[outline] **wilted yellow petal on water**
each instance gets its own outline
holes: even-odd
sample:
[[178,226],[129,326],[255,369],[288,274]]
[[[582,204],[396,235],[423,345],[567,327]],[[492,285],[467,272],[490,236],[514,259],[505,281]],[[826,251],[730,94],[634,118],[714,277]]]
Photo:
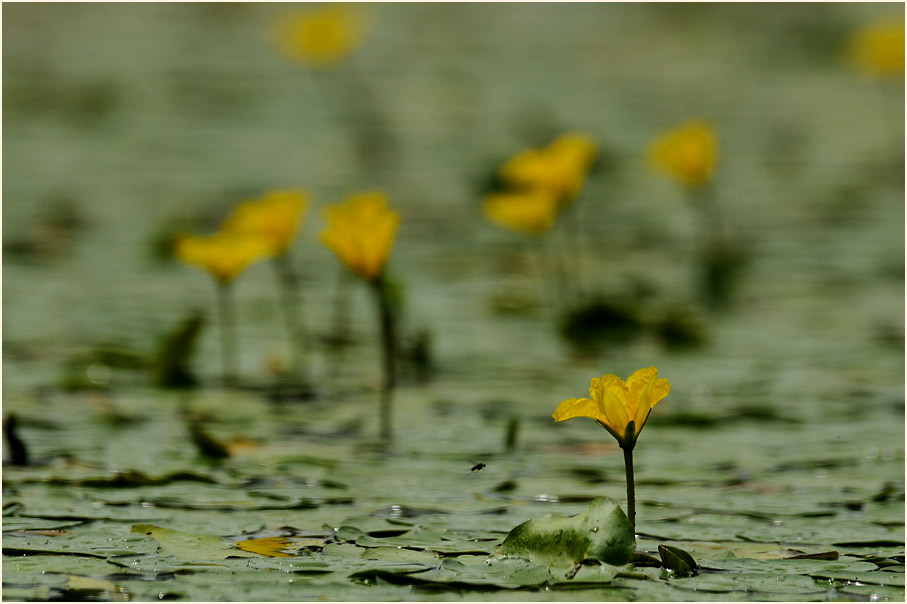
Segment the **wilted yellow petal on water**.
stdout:
[[327,247],[353,272],[373,282],[379,280],[382,275],[393,245],[400,218],[398,213],[389,208],[387,195],[380,191],[351,195],[345,202],[329,205],[325,210],[328,226],[321,234],[321,241]]
[[509,193],[497,193],[488,196],[483,203],[483,211],[489,220],[503,227],[534,235],[539,235],[548,231],[554,223],[559,207],[557,199],[548,192],[540,190]]
[[362,17],[355,7],[344,4],[329,5],[285,15],[275,28],[276,43],[287,57],[314,66],[326,66],[337,62],[349,55],[358,47],[364,37],[364,25]]
[[225,283],[231,281],[251,264],[257,261],[273,255],[273,248],[269,241],[259,236],[226,232],[222,231],[208,237],[202,237],[194,235],[181,235],[176,240],[173,253],[183,262],[195,265],[209,272],[219,281]]
[[269,241],[273,247],[275,255],[279,255],[287,251],[298,233],[302,216],[309,204],[308,194],[300,190],[274,190],[257,199],[241,203],[221,226],[223,231],[234,233],[242,233],[261,236]]
[[667,132],[652,143],[649,149],[649,158],[655,170],[665,172],[676,178],[685,185],[693,187],[704,185],[710,181],[716,165],[718,154],[717,136],[712,126],[704,121],[692,121],[680,127]]
[[270,537],[265,538],[246,540],[238,542],[235,546],[241,550],[271,557],[293,557],[295,554],[288,553],[284,550],[293,545],[292,541],[284,537]]
[[[670,384],[665,378],[658,379],[655,366],[635,371],[626,382],[614,374],[609,374],[591,380],[590,393],[591,398],[569,399],[561,402],[553,415],[556,422],[576,417],[587,417],[599,422],[616,438],[621,446],[632,449],[649,413],[656,403],[666,397],[670,391]],[[627,427],[632,420],[634,424],[634,431],[627,439]]]

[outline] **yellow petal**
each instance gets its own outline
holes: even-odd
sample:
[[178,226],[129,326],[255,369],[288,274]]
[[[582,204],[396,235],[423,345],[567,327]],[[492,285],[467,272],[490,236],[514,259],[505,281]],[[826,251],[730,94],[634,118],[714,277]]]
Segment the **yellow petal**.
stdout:
[[717,137],[714,130],[708,123],[701,121],[692,121],[682,126],[668,132],[652,143],[649,149],[649,158],[654,169],[670,174],[688,186],[700,186],[710,181],[717,161]]
[[308,194],[300,190],[275,190],[267,193],[260,198],[241,203],[225,221],[221,229],[228,232],[254,234],[268,239],[274,247],[274,253],[280,255],[288,249],[298,232],[302,216],[309,204]]
[[573,398],[561,402],[555,411],[553,415],[554,420],[558,422],[577,417],[587,417],[595,420],[604,422],[605,418],[598,403],[587,398]]
[[483,203],[483,211],[489,220],[501,226],[533,235],[540,235],[548,231],[554,223],[559,207],[557,200],[554,196],[545,191],[539,190],[531,190],[526,192],[508,193],[501,193],[488,196]]
[[582,134],[572,133],[560,137],[544,148],[526,150],[509,160],[500,170],[501,179],[510,185],[523,189],[544,191],[553,196],[562,204],[568,202],[579,193],[595,157],[596,147],[590,138]]
[[850,57],[857,65],[871,75],[881,77],[904,76],[905,64],[905,27],[903,19],[881,21],[868,25],[854,34],[851,39],[849,51]]
[[359,11],[345,4],[336,4],[285,15],[282,20],[275,29],[275,42],[283,53],[289,58],[317,67],[325,66],[336,63],[351,53],[361,42],[364,37],[365,27]]
[[613,374],[606,374],[601,379],[593,378],[590,393],[594,400],[599,401],[603,409],[606,420],[602,422],[608,425],[617,435],[623,435],[630,420],[628,412],[628,398],[627,387],[621,378]]
[[332,251],[350,270],[371,281],[375,281],[381,276],[391,251],[400,220],[399,215],[388,207],[387,196],[379,192],[351,195],[344,203],[329,205],[325,211],[329,226],[320,235],[321,242]]
[[231,281],[251,264],[273,254],[273,246],[264,238],[252,235],[230,233],[221,231],[209,237],[201,237],[193,235],[182,235],[175,240],[174,252],[177,257],[184,262],[198,266],[212,274],[218,281],[225,282]]
[[670,393],[670,385],[667,379],[658,379],[656,366],[638,370],[631,375],[627,381],[629,392],[629,399],[631,403],[631,412],[635,425],[635,432],[637,436],[642,429],[652,408]]

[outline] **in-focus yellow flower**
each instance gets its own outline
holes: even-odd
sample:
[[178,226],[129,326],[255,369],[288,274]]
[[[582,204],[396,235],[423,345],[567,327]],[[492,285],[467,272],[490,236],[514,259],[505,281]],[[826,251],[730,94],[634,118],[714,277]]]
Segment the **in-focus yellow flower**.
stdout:
[[489,220],[504,227],[533,235],[540,235],[548,231],[555,221],[559,208],[558,199],[548,192],[543,190],[528,190],[524,191],[499,193],[489,195],[483,202],[483,211]]
[[329,205],[326,209],[328,226],[321,234],[321,241],[327,247],[352,271],[370,281],[377,282],[382,277],[385,265],[390,255],[400,218],[398,213],[389,208],[387,195],[380,191],[351,195],[345,202]]
[[349,55],[360,43],[364,36],[364,29],[362,20],[356,9],[345,4],[333,4],[285,16],[275,29],[276,42],[280,49],[290,58],[314,66],[325,66],[335,63]]
[[293,190],[277,190],[266,193],[262,198],[241,203],[222,225],[222,230],[231,233],[245,233],[262,237],[272,244],[274,255],[283,254],[290,247],[298,232],[302,216],[309,204],[308,194],[303,191]]
[[194,235],[182,235],[177,238],[174,251],[176,256],[184,262],[198,266],[209,272],[221,283],[228,283],[254,262],[273,255],[273,249],[268,240],[256,235],[229,233],[222,231],[208,237],[202,237]]
[[649,154],[652,165],[656,170],[668,173],[681,181],[685,186],[697,187],[705,184],[710,181],[716,165],[718,152],[717,136],[711,125],[702,121],[693,121],[666,133],[651,144]]
[[500,170],[500,177],[509,185],[522,189],[543,190],[554,196],[561,204],[570,201],[580,192],[597,153],[597,147],[590,138],[582,134],[572,133],[560,137],[544,148],[527,150],[510,159]]
[[657,377],[657,367],[652,367],[637,370],[625,381],[613,374],[591,379],[590,398],[574,398],[561,402],[553,415],[555,422],[577,417],[587,417],[595,420],[616,438],[623,449],[632,449],[653,407],[670,393],[670,385],[667,379]]
[[892,19],[873,23],[859,30],[851,37],[849,50],[851,57],[855,63],[871,75],[883,77],[903,77],[905,70],[905,25],[903,19],[897,20]]

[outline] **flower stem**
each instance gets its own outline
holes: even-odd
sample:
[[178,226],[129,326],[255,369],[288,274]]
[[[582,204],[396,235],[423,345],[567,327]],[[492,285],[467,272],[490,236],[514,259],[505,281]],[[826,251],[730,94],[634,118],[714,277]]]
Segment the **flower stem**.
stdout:
[[571,252],[570,256],[574,269],[574,284],[573,301],[578,308],[583,304],[585,295],[583,277],[583,253],[584,249],[583,228],[584,223],[581,219],[575,202],[569,205],[563,212],[570,221],[568,233],[561,229],[561,234],[567,248]]
[[379,278],[373,284],[379,307],[382,350],[383,355],[384,375],[380,398],[380,423],[381,437],[389,441],[392,437],[392,395],[395,383],[395,346],[394,319],[384,280]]
[[290,342],[293,373],[299,376],[303,369],[304,358],[307,351],[307,336],[303,321],[300,320],[299,311],[301,307],[301,298],[299,290],[299,282],[286,253],[274,257],[273,262],[277,275],[280,287],[281,298],[288,335]]
[[236,366],[237,361],[236,352],[235,313],[231,282],[217,281],[217,290],[218,311],[220,323],[223,371],[223,382],[225,386],[236,386],[238,382]]
[[623,448],[626,474],[627,502],[628,511],[627,515],[635,535],[635,488],[633,462],[633,451],[632,447]]

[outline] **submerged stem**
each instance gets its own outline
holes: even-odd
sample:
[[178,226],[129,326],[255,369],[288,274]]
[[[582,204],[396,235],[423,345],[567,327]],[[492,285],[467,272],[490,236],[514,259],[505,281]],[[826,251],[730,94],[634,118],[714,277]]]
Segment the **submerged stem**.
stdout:
[[232,283],[223,281],[217,281],[217,289],[218,311],[220,324],[223,372],[223,383],[227,386],[235,386],[237,382],[237,369],[235,319],[235,311],[232,293]]
[[633,465],[633,451],[632,447],[623,448],[626,474],[627,502],[627,506],[628,510],[627,515],[635,536],[635,487]]
[[395,383],[395,369],[394,365],[395,349],[394,319],[384,280],[379,278],[373,284],[379,307],[384,374],[380,398],[380,423],[381,437],[389,441],[392,437],[392,395]]

